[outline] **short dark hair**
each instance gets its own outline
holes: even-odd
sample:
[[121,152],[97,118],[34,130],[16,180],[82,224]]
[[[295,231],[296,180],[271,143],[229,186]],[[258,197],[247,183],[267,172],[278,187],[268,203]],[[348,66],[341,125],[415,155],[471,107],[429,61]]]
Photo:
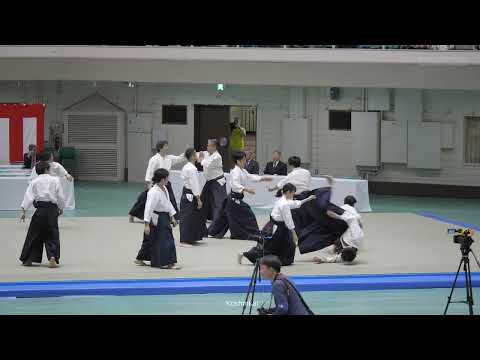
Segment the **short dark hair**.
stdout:
[[351,262],[356,258],[357,250],[355,247],[347,247],[343,249],[341,253],[341,257],[344,262]]
[[187,148],[184,154],[185,158],[188,160],[192,159],[191,158],[195,153],[196,152],[194,148]]
[[293,156],[288,159],[288,164],[293,167],[296,168],[300,167],[301,165],[301,159],[297,156]]
[[356,203],[357,201],[355,197],[351,195],[350,195],[346,197],[345,196],[344,203],[345,204],[349,205],[353,207]]
[[273,153],[277,153],[280,157],[282,153],[280,150],[279,150],[274,150]]
[[237,161],[239,161],[246,157],[246,156],[245,152],[241,151],[236,151],[232,154],[232,158],[236,165]]
[[47,150],[45,151],[44,151],[38,155],[38,160],[41,161],[49,161],[52,156],[52,152],[51,152]]
[[262,257],[260,261],[260,265],[264,265],[270,268],[272,268],[278,273],[280,272],[282,264],[278,256],[274,255],[267,255],[263,257]]
[[152,178],[152,183],[156,184],[160,182],[162,180],[168,178],[169,174],[169,173],[166,169],[162,168],[155,170],[154,174]]
[[50,165],[48,162],[44,161],[39,161],[35,166],[35,170],[37,174],[37,175],[41,175],[45,173],[46,171],[50,169]]
[[34,144],[29,144],[28,149],[28,151],[31,151],[36,148],[36,145]]
[[165,145],[168,145],[168,141],[166,140],[161,141],[157,142],[156,147],[157,152],[160,152],[161,148],[162,150]]
[[289,183],[287,183],[277,192],[276,197],[281,197],[284,193],[289,192],[296,192],[296,188],[293,184]]

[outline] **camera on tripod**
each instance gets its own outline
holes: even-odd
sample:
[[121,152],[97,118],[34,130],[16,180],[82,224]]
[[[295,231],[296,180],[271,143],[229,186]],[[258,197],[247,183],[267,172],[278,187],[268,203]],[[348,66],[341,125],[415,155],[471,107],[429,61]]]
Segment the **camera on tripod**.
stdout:
[[473,230],[469,229],[448,229],[447,232],[449,235],[453,235],[453,242],[457,244],[461,245],[461,247],[469,248],[474,241],[472,237],[474,233]]

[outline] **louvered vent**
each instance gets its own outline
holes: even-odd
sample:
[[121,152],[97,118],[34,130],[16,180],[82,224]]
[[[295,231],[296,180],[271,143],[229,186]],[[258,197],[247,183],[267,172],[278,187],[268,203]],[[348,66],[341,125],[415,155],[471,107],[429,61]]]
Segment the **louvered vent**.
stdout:
[[82,149],[79,152],[79,178],[90,178],[107,177],[116,178],[118,175],[117,171],[118,165],[118,160],[117,156],[118,152],[116,149]]
[[117,117],[113,115],[68,115],[68,143],[73,144],[116,144],[118,140],[117,137]]

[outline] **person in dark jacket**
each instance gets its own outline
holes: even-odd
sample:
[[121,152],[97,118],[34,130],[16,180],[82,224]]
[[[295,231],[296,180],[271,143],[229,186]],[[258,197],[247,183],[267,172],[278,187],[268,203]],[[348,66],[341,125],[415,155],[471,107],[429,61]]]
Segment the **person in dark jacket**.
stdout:
[[287,165],[279,159],[281,159],[281,151],[277,150],[276,149],[273,153],[272,158],[272,162],[268,162],[264,170],[264,174],[267,175],[281,175],[286,176],[287,174]]
[[32,144],[31,143],[28,147],[28,153],[25,153],[24,156],[23,160],[24,164],[23,167],[26,169],[31,169],[35,167],[36,163],[36,145]]
[[259,173],[259,166],[258,162],[254,159],[254,153],[251,151],[247,150],[246,152],[245,150],[246,156],[246,164],[245,168],[250,174],[254,174],[258,175]]
[[269,309],[268,313],[272,315],[314,315],[304,300],[294,284],[285,276],[280,272],[281,268],[281,261],[276,255],[267,255],[260,260],[260,273],[262,278],[272,280],[272,296],[275,301],[275,308]]

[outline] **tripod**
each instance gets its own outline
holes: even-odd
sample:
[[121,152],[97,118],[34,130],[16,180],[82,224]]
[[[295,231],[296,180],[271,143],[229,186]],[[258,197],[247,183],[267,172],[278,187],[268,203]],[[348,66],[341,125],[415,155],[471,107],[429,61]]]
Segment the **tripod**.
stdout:
[[[253,271],[248,288],[244,304],[243,303],[242,315],[244,315],[248,303],[250,307],[249,310],[249,315],[251,315],[253,306],[256,288],[257,280],[258,278],[261,282],[260,269],[260,261],[258,257],[255,262],[254,270]],[[264,240],[265,236],[261,233],[259,236],[261,240],[262,248],[262,258],[265,254],[264,249]]]
[[[471,275],[469,255],[471,252],[478,266],[480,267],[480,263],[474,253],[469,246],[462,245],[461,248],[462,257],[454,280],[445,310],[443,315],[446,315],[450,304],[453,303],[464,303],[468,305],[469,309],[469,315],[474,315],[473,310],[473,304],[474,306],[473,297],[473,289]],[[462,301],[453,301],[451,300],[462,265],[463,265],[463,270],[465,277],[465,284],[467,296],[466,300]]]

